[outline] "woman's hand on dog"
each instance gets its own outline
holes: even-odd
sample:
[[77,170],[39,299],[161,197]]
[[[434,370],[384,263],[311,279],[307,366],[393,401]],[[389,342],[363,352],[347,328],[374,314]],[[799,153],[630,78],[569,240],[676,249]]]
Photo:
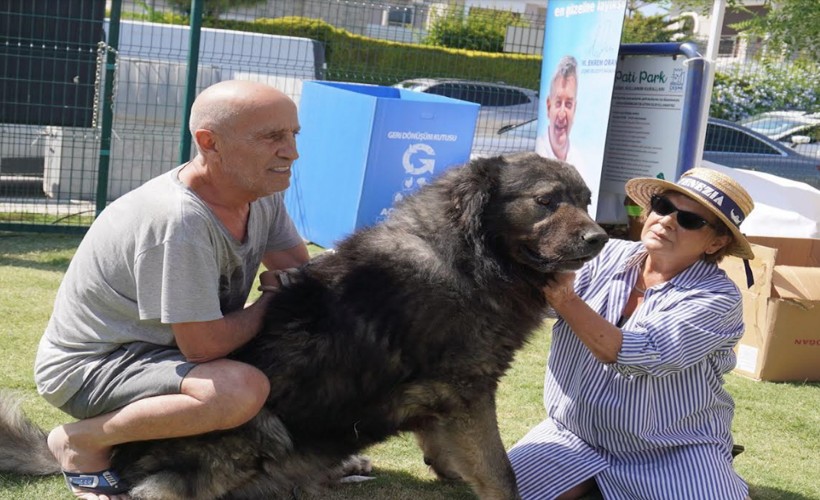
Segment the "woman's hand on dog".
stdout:
[[556,273],[553,277],[543,289],[545,297],[550,305],[558,311],[562,304],[575,297],[577,297],[574,290],[575,272],[563,272]]
[[575,334],[586,346],[595,357],[604,363],[615,363],[623,342],[623,335],[620,329],[608,321],[590,307],[574,291],[575,272],[557,273],[554,279],[542,289],[546,298],[554,309],[567,323]]

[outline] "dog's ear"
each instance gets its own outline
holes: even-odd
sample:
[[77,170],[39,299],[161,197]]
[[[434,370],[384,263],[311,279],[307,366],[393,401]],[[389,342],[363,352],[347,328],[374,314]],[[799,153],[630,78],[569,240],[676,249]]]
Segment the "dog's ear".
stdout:
[[505,161],[500,157],[473,160],[470,164],[461,170],[459,175],[454,179],[451,188],[451,203],[450,207],[452,219],[461,230],[471,239],[481,239],[483,230],[482,225],[483,213],[497,184],[499,167]]
[[498,263],[493,256],[488,244],[485,223],[485,212],[498,188],[500,169],[505,167],[507,163],[502,156],[474,160],[466,167],[462,169],[452,185],[450,212],[451,219],[472,251],[471,261],[475,279],[482,284],[500,272]]

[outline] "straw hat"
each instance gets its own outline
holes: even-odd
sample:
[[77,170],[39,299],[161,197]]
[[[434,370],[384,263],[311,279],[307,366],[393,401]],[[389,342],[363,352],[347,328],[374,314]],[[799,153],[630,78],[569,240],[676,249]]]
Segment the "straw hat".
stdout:
[[731,231],[733,239],[727,250],[727,254],[746,259],[753,259],[754,255],[748,242],[738,228],[755,206],[747,190],[729,176],[711,169],[698,167],[685,172],[676,183],[654,178],[635,178],[628,181],[625,186],[627,195],[639,205],[649,210],[651,195],[671,191],[682,193],[705,207],[722,221]]

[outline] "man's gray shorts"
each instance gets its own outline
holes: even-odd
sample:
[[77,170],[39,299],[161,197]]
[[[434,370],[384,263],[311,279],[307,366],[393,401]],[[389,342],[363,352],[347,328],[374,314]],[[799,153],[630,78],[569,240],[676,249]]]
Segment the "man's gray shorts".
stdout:
[[140,342],[135,342],[125,345],[108,355],[86,381],[81,389],[60,408],[75,418],[84,419],[112,411],[138,400],[160,395],[180,393],[182,380],[196,364],[186,361],[179,349]]

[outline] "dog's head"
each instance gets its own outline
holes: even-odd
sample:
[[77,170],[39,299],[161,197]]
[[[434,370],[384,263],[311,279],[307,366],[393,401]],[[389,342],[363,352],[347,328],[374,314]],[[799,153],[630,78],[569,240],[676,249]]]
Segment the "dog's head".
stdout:
[[544,274],[575,270],[599,253],[608,239],[607,233],[591,219],[587,211],[591,196],[590,191],[577,171],[568,164],[544,158],[534,153],[523,153],[514,155],[475,160],[471,163],[454,191],[459,221],[465,231],[474,238],[478,247],[486,247],[493,253],[516,264]]

